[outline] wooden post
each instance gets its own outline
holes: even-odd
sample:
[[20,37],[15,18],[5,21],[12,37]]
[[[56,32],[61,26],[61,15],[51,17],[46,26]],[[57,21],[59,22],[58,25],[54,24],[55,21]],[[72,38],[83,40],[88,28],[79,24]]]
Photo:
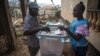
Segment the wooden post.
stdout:
[[27,3],[30,1],[28,0],[20,0],[20,4],[22,13],[23,19],[24,20],[25,15],[26,17],[27,7]]
[[0,14],[1,18],[0,19],[2,22],[1,21],[2,25],[2,26],[4,33],[5,37],[6,35],[7,42],[7,46],[9,51],[14,50],[15,49],[16,41],[15,42],[16,35],[13,27],[12,22],[10,15],[9,8],[8,0],[0,0]]

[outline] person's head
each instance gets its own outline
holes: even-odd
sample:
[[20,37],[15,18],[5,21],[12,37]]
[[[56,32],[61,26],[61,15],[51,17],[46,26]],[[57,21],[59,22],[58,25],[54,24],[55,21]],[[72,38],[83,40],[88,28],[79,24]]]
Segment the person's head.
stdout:
[[30,2],[28,5],[29,10],[29,14],[33,16],[37,16],[38,14],[39,7],[37,3],[33,2]]
[[82,18],[83,16],[84,10],[85,12],[85,7],[83,3],[84,2],[81,2],[79,3],[74,7],[73,12],[73,16],[78,18]]

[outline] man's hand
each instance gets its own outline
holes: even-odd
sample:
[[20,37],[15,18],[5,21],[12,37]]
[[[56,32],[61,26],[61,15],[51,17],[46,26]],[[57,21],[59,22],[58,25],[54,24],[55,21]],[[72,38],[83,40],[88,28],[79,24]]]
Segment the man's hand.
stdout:
[[48,27],[43,27],[42,26],[41,31],[45,31],[50,32],[50,28]]
[[61,26],[57,27],[61,30],[66,30],[67,28],[68,27]]

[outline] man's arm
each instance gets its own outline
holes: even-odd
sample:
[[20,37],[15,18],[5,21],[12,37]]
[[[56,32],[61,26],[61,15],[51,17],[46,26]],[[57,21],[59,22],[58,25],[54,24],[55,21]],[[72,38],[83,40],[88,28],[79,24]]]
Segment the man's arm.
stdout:
[[24,22],[24,26],[23,24],[24,28],[24,33],[22,34],[27,35],[31,35],[37,33],[40,29],[41,28],[33,23],[38,23],[36,22],[32,22],[36,20],[32,19],[31,20],[29,16],[26,16]]
[[50,32],[50,31],[49,27],[39,27],[41,28],[37,28],[33,30],[30,30],[24,31],[24,35],[31,35],[37,33],[39,31],[46,31]]
[[40,29],[36,29],[34,30],[28,31],[30,30],[24,31],[24,35],[31,35],[37,33],[39,30],[40,32]]

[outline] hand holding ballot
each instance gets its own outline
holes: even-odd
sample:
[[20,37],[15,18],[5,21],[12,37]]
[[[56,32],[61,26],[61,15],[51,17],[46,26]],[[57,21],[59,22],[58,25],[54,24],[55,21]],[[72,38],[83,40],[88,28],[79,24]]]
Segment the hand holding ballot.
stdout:
[[50,28],[48,27],[43,27],[42,26],[41,31],[45,31],[50,32]]

